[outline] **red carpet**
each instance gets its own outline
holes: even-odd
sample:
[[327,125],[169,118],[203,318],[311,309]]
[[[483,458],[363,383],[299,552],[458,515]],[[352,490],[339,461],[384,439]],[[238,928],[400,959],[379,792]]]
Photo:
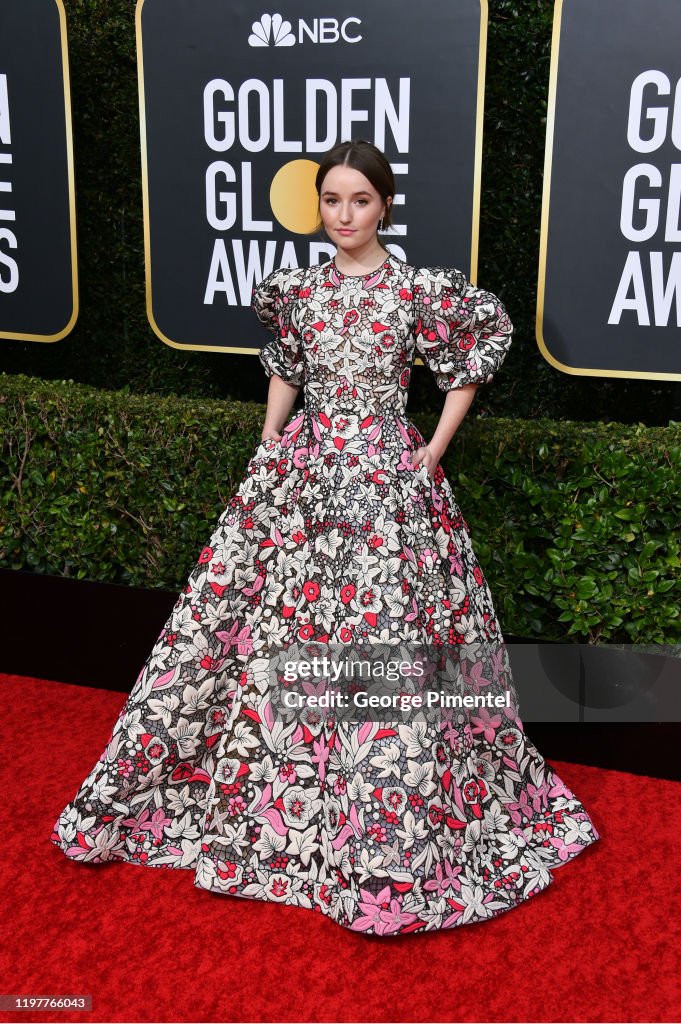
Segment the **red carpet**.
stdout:
[[357,935],[308,910],[212,894],[194,887],[192,871],[141,867],[132,864],[86,865],[71,862],[48,840],[55,820],[101,753],[126,694],[4,675],[3,738],[4,807],[2,868],[4,939],[0,993],[28,995],[93,995],[93,1012],[0,1013],[0,1020],[185,1022],[212,1021],[484,1021],[678,1021],[681,1017],[679,981],[680,916],[679,851],[681,784],[552,761],[589,811],[603,840],[557,871],[553,886],[523,905],[491,921],[442,932],[386,939]]

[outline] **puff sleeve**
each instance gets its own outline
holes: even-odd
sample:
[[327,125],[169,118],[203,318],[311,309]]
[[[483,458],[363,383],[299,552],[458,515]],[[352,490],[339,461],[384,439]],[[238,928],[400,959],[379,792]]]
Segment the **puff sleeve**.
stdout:
[[449,391],[471,383],[488,383],[501,365],[511,345],[513,327],[505,307],[495,295],[471,284],[460,270],[453,268],[418,268],[414,276],[413,287],[414,330],[417,350],[434,375],[439,390]]
[[258,318],[273,335],[272,339],[264,345],[258,356],[268,377],[276,374],[291,385],[300,386],[304,380],[304,363],[296,317],[296,307],[302,272],[301,268],[275,270],[253,289],[252,307]]

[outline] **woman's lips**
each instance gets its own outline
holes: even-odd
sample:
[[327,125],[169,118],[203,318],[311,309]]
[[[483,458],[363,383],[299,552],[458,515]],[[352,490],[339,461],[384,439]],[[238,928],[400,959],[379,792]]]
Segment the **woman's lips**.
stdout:
[[337,229],[338,233],[345,235],[349,235],[354,233],[354,229]]

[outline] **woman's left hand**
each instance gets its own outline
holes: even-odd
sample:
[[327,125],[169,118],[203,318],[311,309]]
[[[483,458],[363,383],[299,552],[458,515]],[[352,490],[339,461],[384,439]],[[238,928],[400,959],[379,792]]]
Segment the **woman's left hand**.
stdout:
[[418,448],[411,456],[412,467],[416,469],[422,464],[426,466],[429,478],[432,478],[439,461],[438,459],[428,446]]

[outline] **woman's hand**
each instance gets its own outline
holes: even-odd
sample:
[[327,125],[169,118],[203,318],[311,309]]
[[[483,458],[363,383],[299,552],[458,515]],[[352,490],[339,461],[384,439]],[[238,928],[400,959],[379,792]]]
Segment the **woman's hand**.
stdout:
[[427,469],[429,478],[432,478],[439,461],[439,457],[431,450],[429,446],[419,447],[412,455],[411,458],[412,465],[415,469],[423,463]]
[[275,428],[270,426],[265,421],[262,430],[261,442],[270,439],[278,442],[282,440],[282,433]]

